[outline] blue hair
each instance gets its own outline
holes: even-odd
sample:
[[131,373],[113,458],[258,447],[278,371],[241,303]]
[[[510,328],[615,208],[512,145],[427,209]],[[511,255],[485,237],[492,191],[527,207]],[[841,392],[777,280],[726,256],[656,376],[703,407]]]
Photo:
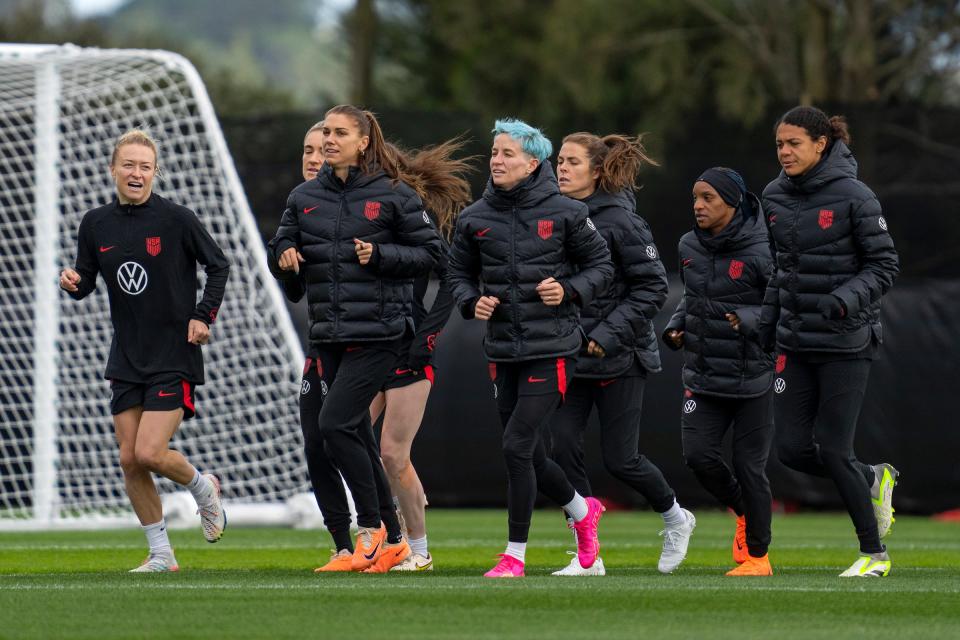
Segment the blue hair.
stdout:
[[495,125],[492,131],[493,135],[505,134],[520,143],[521,147],[524,152],[542,162],[552,154],[553,146],[547,137],[538,129],[518,119],[510,118],[496,120]]

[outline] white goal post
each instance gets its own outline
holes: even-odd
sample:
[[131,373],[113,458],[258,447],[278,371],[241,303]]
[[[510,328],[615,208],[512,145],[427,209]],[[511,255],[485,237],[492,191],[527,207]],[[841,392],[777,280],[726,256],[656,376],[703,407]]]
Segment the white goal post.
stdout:
[[[105,289],[101,281],[96,292],[78,304],[58,290],[58,271],[73,264],[81,215],[113,198],[114,188],[107,169],[115,138],[131,128],[145,128],[158,142],[160,174],[153,185],[157,192],[194,210],[231,261],[230,278],[209,345],[204,348],[207,384],[197,388],[198,417],[183,424],[173,442],[199,469],[221,475],[230,523],[297,524],[317,510],[301,495],[309,489],[299,426],[297,400],[303,354],[280,292],[266,267],[264,248],[206,90],[194,67],[180,55],[160,51],[91,49],[72,46],[0,45],[0,529],[117,526],[137,524],[124,492],[109,407],[109,386],[102,376],[112,335]],[[157,483],[172,520],[182,510],[192,517],[192,505],[179,499],[177,485],[162,479]]]

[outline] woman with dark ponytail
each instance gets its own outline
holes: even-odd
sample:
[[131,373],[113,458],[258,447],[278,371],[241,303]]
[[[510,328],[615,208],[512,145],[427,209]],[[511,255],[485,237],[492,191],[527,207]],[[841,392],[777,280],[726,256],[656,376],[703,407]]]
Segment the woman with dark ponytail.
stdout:
[[[416,191],[408,185],[399,154],[386,143],[374,114],[345,104],[328,110],[322,123],[323,165],[315,178],[305,182],[291,192],[276,235],[269,245],[273,271],[295,279],[303,268],[310,321],[309,342],[314,359],[308,361],[308,370],[315,368],[321,395],[317,427],[330,461],[341,472],[355,502],[359,530],[354,551],[335,535],[339,556],[349,555],[349,570],[382,572],[403,561],[410,552],[395,516],[381,520],[382,506],[390,500],[378,492],[376,476],[384,473],[380,461],[369,453],[362,431],[369,430],[369,407],[400,353],[404,339],[413,334],[413,279],[429,272],[441,255],[441,240]],[[337,562],[339,570],[346,570],[346,557]]]
[[881,540],[893,524],[892,493],[898,473],[890,464],[867,465],[857,460],[853,450],[854,435],[872,361],[883,341],[879,316],[881,300],[899,272],[899,260],[875,194],[857,178],[857,163],[848,146],[850,138],[845,120],[812,107],[798,106],[785,113],[775,124],[775,138],[782,171],[763,191],[763,205],[777,269],[767,288],[760,324],[761,341],[771,349],[776,348],[775,416],[779,460],[792,469],[833,480],[852,519],[860,543],[860,556],[840,577],[887,576],[892,563]]
[[[641,494],[664,519],[664,544],[658,567],[663,574],[673,572],[683,561],[696,518],[678,505],[673,491],[658,468],[638,450],[640,421],[646,374],[661,371],[660,358],[652,321],[667,297],[667,278],[649,226],[637,213],[633,189],[643,164],[656,164],[645,152],[641,139],[616,134],[599,137],[590,133],[575,133],[565,137],[556,162],[560,193],[588,205],[590,219],[609,247],[615,270],[613,284],[602,294],[581,309],[581,325],[588,339],[564,402],[552,421],[553,456],[580,495],[593,495],[584,465],[583,437],[594,405],[598,410],[603,461],[607,471]],[[575,557],[568,566],[553,575],[605,575],[601,558],[585,569]]]

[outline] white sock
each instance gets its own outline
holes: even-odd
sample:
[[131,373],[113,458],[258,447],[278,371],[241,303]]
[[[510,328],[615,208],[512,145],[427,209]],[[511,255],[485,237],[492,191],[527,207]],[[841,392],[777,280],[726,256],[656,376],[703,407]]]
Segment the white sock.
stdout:
[[660,514],[662,517],[666,526],[671,527],[676,527],[686,523],[686,516],[675,499],[673,505],[666,511]]
[[573,499],[567,504],[562,507],[572,519],[576,522],[583,520],[587,516],[589,508],[584,498],[575,492]]
[[508,542],[505,554],[518,560],[523,564],[525,561],[525,552],[527,543],[509,542]]
[[168,537],[165,521],[162,518],[159,522],[152,524],[141,526],[147,539],[151,555],[167,553],[172,553],[172,549]]
[[198,470],[194,469],[194,475],[192,480],[184,486],[194,497],[198,505],[207,504],[211,499],[213,495],[213,487],[212,483],[202,476]]
[[427,537],[425,534],[422,538],[413,539],[409,539],[408,542],[413,553],[416,553],[424,557],[429,556]]

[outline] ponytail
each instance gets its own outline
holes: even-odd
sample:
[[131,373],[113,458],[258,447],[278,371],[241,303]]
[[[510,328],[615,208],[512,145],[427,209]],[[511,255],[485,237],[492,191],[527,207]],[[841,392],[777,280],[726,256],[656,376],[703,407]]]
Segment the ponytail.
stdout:
[[610,134],[601,138],[591,133],[579,132],[564,137],[563,143],[569,142],[583,146],[587,152],[591,170],[599,170],[596,186],[601,190],[610,193],[614,193],[636,186],[642,167],[646,164],[659,167],[658,162],[648,155],[642,141],[642,135],[631,137],[620,134]]
[[465,141],[461,138],[454,138],[441,144],[412,151],[405,151],[390,143],[385,143],[387,150],[397,159],[398,175],[394,180],[403,182],[415,190],[423,202],[426,209],[435,216],[439,230],[448,239],[453,228],[456,215],[472,200],[472,194],[466,175],[474,171],[470,163],[474,158],[453,159],[453,155],[464,147]]
[[829,144],[836,140],[840,140],[849,146],[852,140],[847,122],[844,116],[836,115],[829,117],[820,109],[810,106],[798,106],[791,109],[778,119],[774,127],[774,133],[782,123],[803,128],[813,141],[823,137],[827,138]]

